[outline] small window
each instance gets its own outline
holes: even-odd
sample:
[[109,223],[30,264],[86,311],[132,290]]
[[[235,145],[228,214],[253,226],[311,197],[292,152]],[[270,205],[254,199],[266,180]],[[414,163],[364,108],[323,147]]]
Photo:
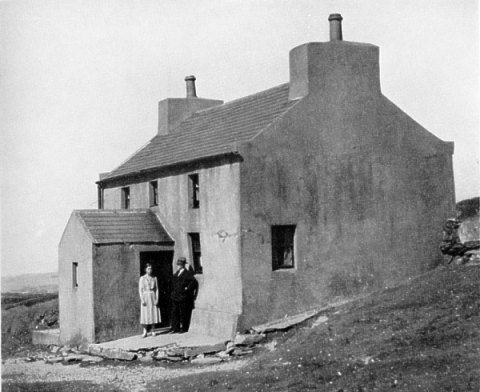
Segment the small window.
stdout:
[[126,187],[121,189],[121,193],[122,197],[121,201],[122,205],[122,209],[129,209],[130,207],[130,188],[128,187]]
[[284,225],[282,226],[272,226],[271,230],[272,242],[272,268],[273,270],[294,268],[294,245],[295,225]]
[[193,268],[195,273],[197,274],[201,274],[203,273],[203,269],[201,261],[201,255],[200,234],[198,233],[190,233],[188,234],[189,238],[191,255],[191,260],[193,260]]
[[74,288],[78,287],[78,264],[77,262],[73,262],[72,265],[72,284],[73,288]]
[[198,174],[193,174],[188,176],[189,180],[189,207],[195,209],[199,208],[200,201],[199,198],[199,178]]
[[158,181],[153,181],[151,182],[150,183],[150,188],[149,186],[150,192],[150,206],[157,206],[158,204]]

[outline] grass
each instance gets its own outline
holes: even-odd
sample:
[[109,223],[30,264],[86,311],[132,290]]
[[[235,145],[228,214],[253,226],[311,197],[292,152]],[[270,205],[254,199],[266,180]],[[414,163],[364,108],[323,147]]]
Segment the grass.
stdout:
[[478,391],[480,387],[480,267],[458,267],[447,269],[438,269],[399,287],[383,291],[364,299],[340,307],[327,313],[328,321],[315,327],[309,322],[276,338],[282,341],[277,351],[260,353],[248,367],[236,372],[208,373],[150,384],[148,390],[177,391],[310,391],[354,392],[369,391]]
[[2,294],[2,357],[21,356],[30,351],[34,351],[37,349],[31,345],[31,340],[32,331],[36,329],[53,328],[58,328],[58,294]]

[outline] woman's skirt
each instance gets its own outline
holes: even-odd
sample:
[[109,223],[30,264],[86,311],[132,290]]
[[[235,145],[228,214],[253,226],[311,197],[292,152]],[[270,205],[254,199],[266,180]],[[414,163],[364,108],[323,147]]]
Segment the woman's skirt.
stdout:
[[161,318],[159,308],[155,304],[155,291],[148,291],[143,293],[144,300],[146,304],[146,306],[141,305],[140,324],[144,325],[157,324],[161,322]]

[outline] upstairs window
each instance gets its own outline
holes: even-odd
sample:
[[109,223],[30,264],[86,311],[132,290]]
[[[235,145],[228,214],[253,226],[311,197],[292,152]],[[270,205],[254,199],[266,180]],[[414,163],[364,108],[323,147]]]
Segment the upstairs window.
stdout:
[[189,233],[188,236],[189,236],[189,240],[191,253],[191,260],[193,261],[193,265],[192,266],[196,274],[201,274],[203,273],[203,269],[201,261],[201,253],[200,238],[200,234],[198,233]]
[[285,269],[294,268],[295,265],[294,260],[294,245],[295,225],[280,225],[278,226],[272,226],[271,230],[272,248],[272,270]]
[[78,286],[78,262],[73,262],[72,265],[72,284],[73,288],[77,288]]
[[130,207],[130,189],[129,187],[125,187],[121,189],[121,208],[124,209],[129,209]]
[[152,181],[149,186],[150,200],[150,206],[157,206],[158,204],[158,181]]
[[199,178],[198,174],[192,174],[188,176],[189,182],[188,187],[189,185],[189,207],[193,209],[195,209],[199,208],[200,203],[199,196]]

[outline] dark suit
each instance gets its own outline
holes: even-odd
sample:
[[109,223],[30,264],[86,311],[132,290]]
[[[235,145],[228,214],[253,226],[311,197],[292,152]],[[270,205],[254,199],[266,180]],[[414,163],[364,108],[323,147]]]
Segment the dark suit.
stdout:
[[184,269],[175,271],[172,280],[172,291],[171,295],[172,305],[172,330],[176,332],[186,332],[188,329],[189,319],[188,321],[190,303],[189,299],[191,291],[195,283],[195,280],[192,273]]

